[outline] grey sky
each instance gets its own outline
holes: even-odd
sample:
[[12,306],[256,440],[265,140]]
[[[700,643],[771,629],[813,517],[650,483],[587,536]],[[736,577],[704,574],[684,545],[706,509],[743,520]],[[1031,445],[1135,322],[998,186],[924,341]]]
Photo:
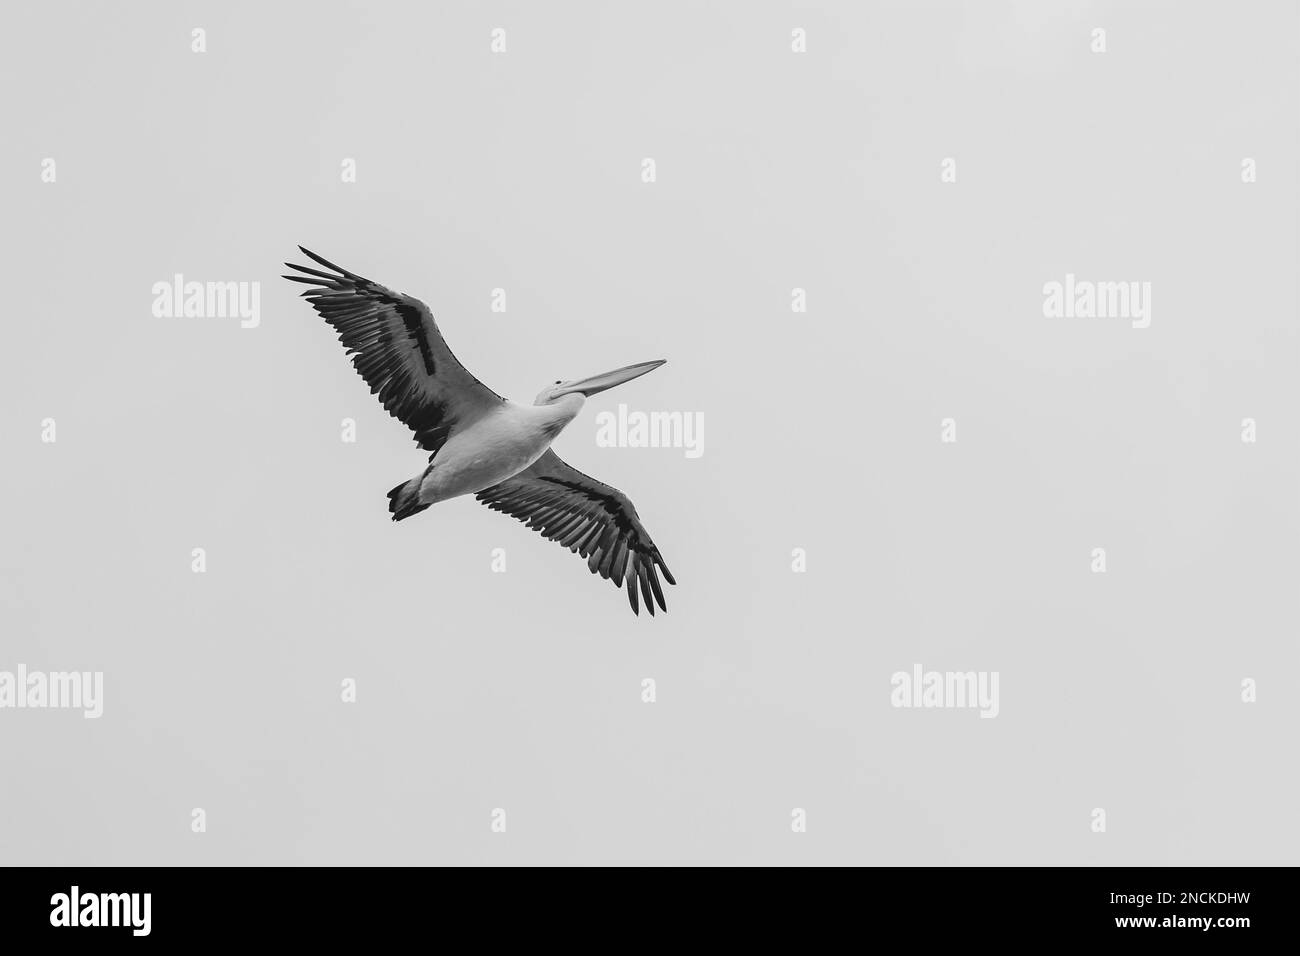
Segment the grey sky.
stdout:
[[[1297,344],[1297,10],[1293,3],[840,3],[54,4],[17,6],[0,40],[7,142],[0,159],[9,314],[1,357],[0,670],[103,672],[103,714],[0,709],[0,861],[23,864],[460,863],[1254,864],[1295,862],[1298,510]],[[278,275],[299,244],[430,304],[460,361],[502,395],[529,402],[544,384],[660,357],[663,369],[592,400],[554,446],[569,463],[627,492],[677,577],[666,616],[633,618],[621,596],[554,544],[465,498],[392,524],[384,492],[420,470],[425,456],[368,393],[327,327]],[[999,714],[891,707],[891,674],[924,669],[999,673]],[[1044,285],[1064,278],[1151,283],[1152,323],[1043,316]],[[179,273],[196,281],[260,282],[260,320],[154,317],[150,287]],[[596,416],[618,407],[703,414],[705,450],[599,447]],[[507,810],[507,833],[489,831],[493,808]],[[191,53],[192,28],[206,29],[207,53]],[[1244,678],[1258,680],[1258,702],[1241,702]],[[492,29],[506,30],[507,53],[490,52]],[[792,29],[807,30],[807,53],[791,52]],[[807,833],[791,832],[792,809],[807,810]],[[339,700],[344,678],[357,680],[357,703]]]

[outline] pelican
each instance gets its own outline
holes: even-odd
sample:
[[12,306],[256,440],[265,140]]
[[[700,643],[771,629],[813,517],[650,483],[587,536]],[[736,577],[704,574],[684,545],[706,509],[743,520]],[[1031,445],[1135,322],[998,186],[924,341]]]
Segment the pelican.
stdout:
[[301,293],[338,334],[354,366],[387,411],[411,429],[419,446],[430,454],[424,471],[387,492],[392,520],[401,521],[437,503],[470,493],[493,510],[507,514],[586,559],[590,571],[626,589],[632,611],[639,615],[638,588],[648,611],[667,610],[658,571],[670,585],[676,582],[626,495],[563,462],[550,446],[558,434],[577,416],[588,397],[636,378],[664,365],[664,360],[639,363],[580,380],[558,380],[542,389],[531,406],[516,404],[493,392],[463,367],[448,347],[429,308],[421,301],[344,270],[299,245],[300,251],[329,272],[285,262],[300,274],[282,277],[314,287]]

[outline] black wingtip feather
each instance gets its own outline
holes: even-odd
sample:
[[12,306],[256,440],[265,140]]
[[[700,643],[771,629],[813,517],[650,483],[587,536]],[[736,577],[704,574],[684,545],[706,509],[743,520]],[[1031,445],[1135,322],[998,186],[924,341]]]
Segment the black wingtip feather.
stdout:
[[350,279],[358,280],[362,278],[332,263],[307,249],[299,244],[298,249],[314,261]]
[[655,604],[649,587],[648,576],[645,565],[639,563],[637,569],[637,574],[640,584],[641,592],[645,605],[651,616],[655,616]]
[[290,268],[311,276],[314,276],[332,282],[338,282],[340,277],[286,261],[284,264]]
[[647,572],[654,595],[661,609],[667,611],[665,599],[659,579],[656,571],[655,564],[652,562],[647,564]]
[[663,561],[662,558],[656,555],[656,562],[659,568],[662,572],[666,581],[671,585],[676,585],[676,582],[672,574]]

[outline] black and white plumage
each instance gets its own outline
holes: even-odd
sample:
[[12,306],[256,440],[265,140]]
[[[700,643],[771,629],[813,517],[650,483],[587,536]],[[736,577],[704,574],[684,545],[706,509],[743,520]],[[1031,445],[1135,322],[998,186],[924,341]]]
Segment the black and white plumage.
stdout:
[[638,612],[638,584],[647,609],[654,615],[656,600],[661,609],[667,610],[656,567],[669,584],[676,584],[659,551],[641,523],[632,502],[621,492],[578,471],[549,449],[535,463],[507,480],[478,492],[476,497],[490,508],[513,516],[551,540],[586,558],[590,570],[622,587],[625,578],[629,602],[634,612]]
[[394,291],[334,265],[302,247],[298,248],[312,260],[334,271],[336,275],[289,263],[284,264],[306,275],[286,275],[282,278],[314,286],[302,294],[337,332],[354,365],[389,414],[411,427],[420,446],[435,455],[458,424],[466,427],[507,401],[468,372],[448,348],[427,305],[417,299]]
[[491,509],[511,515],[586,559],[590,570],[626,589],[633,612],[639,614],[638,590],[651,614],[666,607],[659,572],[670,585],[676,583],[628,498],[621,492],[572,468],[555,454],[550,443],[579,412],[586,397],[636,378],[664,364],[662,360],[636,364],[577,381],[558,381],[541,392],[532,406],[516,404],[495,393],[464,368],[448,347],[429,308],[420,300],[387,288],[337,266],[300,246],[302,252],[327,271],[286,263],[300,274],[283,277],[312,287],[302,294],[336,331],[353,364],[386,410],[413,430],[417,443],[431,455],[422,473],[388,492],[393,520],[399,521],[443,500],[472,493]]

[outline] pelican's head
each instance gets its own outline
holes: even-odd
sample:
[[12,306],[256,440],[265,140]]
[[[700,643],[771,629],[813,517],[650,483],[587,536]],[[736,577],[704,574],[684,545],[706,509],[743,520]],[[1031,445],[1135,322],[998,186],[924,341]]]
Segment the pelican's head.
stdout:
[[536,398],[535,405],[545,405],[554,404],[571,395],[578,396],[577,403],[581,405],[584,396],[590,396],[629,381],[653,370],[664,364],[666,360],[655,360],[625,367],[576,381],[557,381],[543,389]]

